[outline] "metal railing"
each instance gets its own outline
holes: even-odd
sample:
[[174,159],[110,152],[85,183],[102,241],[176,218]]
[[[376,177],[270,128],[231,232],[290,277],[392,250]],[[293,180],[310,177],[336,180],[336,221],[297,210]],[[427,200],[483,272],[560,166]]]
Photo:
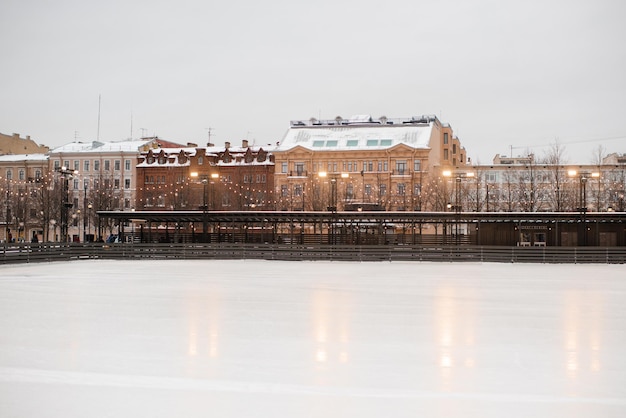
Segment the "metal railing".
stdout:
[[448,245],[450,246],[382,245],[354,246],[350,245],[297,244],[253,244],[231,243],[207,244],[196,243],[190,244],[155,244],[137,243],[115,244],[91,243],[46,243],[34,244],[23,243],[0,245],[0,264],[64,261],[87,259],[243,259],[280,260],[381,261],[473,262],[522,263],[597,263],[622,264],[626,263],[626,247],[521,247]]

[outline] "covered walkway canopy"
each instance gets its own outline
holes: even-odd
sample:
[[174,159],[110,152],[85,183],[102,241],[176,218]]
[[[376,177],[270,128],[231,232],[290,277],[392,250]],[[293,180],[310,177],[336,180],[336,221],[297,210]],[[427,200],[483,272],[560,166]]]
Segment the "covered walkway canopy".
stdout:
[[[626,212],[393,212],[371,211],[338,212],[316,211],[311,212],[295,211],[195,211],[98,211],[98,216],[103,220],[112,220],[121,237],[133,235],[133,240],[171,242],[176,239],[180,241],[217,242],[289,242],[296,243],[319,242],[349,244],[414,244],[429,243],[452,244],[501,245],[585,245],[618,246],[626,245]],[[141,232],[138,238],[136,224]]]

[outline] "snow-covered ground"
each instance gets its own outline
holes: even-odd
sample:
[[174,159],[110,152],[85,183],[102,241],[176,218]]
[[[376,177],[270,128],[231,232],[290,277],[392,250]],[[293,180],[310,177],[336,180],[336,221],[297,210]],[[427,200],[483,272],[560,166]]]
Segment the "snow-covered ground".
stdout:
[[84,261],[0,267],[0,417],[7,417],[522,417],[626,417],[626,265],[574,265],[225,261],[139,261]]

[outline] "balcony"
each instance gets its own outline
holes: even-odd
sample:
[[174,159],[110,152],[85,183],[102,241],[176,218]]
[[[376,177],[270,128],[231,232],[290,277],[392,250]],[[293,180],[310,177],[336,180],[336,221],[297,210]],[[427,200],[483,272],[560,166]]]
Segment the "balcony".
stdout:
[[289,171],[288,176],[289,178],[300,177],[308,177],[308,172],[305,170],[296,170],[292,171]]

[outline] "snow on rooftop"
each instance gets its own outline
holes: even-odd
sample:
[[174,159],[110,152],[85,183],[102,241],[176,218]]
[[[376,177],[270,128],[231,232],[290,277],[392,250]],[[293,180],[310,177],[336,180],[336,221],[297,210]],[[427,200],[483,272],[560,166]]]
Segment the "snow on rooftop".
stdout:
[[6,155],[0,155],[0,162],[15,162],[36,161],[48,161],[48,154],[8,154]]
[[427,124],[399,124],[343,125],[299,126],[292,126],[288,131],[278,147],[277,151],[284,151],[299,146],[313,150],[329,150],[344,151],[370,149],[387,149],[402,144],[415,148],[429,148],[433,127],[432,123]]
[[54,149],[50,151],[51,154],[58,153],[70,153],[93,152],[138,152],[140,148],[154,141],[151,139],[149,140],[142,140],[103,142],[96,141],[88,142],[73,142]]

